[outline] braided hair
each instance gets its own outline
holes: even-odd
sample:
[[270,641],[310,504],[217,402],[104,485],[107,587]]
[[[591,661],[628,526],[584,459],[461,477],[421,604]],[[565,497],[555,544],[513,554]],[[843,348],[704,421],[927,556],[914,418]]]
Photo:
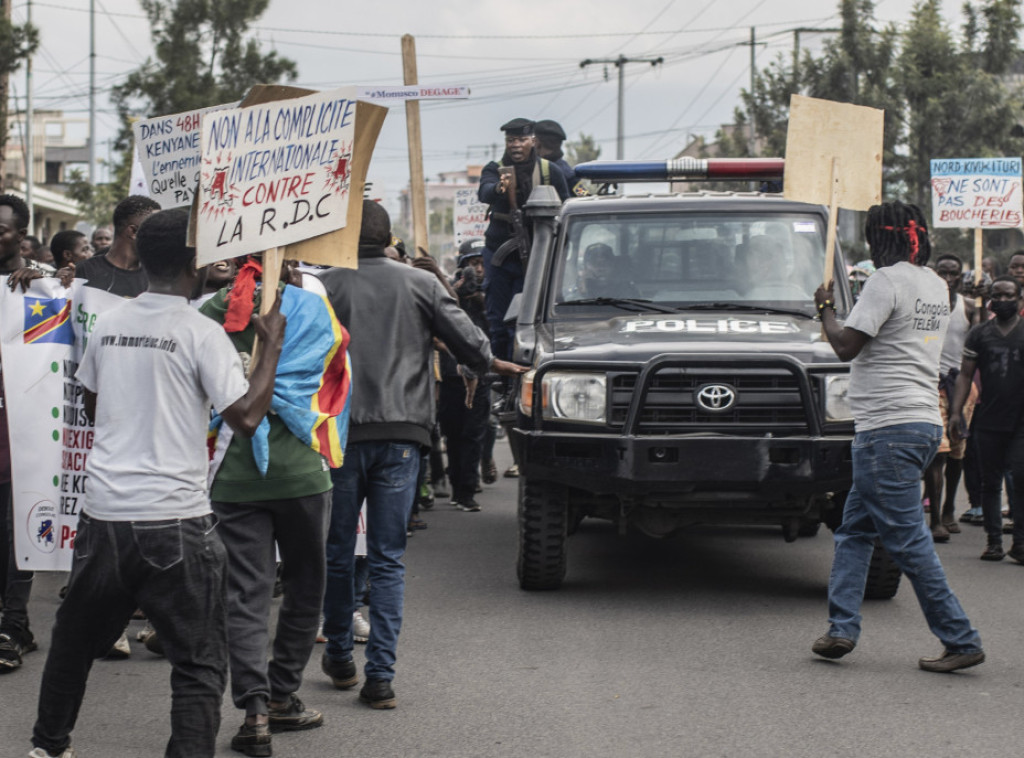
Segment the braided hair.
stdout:
[[920,209],[915,205],[895,201],[870,207],[865,224],[865,237],[870,247],[872,261],[877,269],[904,261],[923,267],[930,260],[931,246],[926,222]]

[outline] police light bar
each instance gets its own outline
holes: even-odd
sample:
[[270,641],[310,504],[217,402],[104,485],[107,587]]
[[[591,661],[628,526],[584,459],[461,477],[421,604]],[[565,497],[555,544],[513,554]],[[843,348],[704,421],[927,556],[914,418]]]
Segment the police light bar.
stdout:
[[785,160],[781,158],[713,158],[701,159],[686,157],[665,161],[594,161],[578,164],[574,169],[578,176],[597,183],[684,181],[717,180],[721,181],[744,180],[778,180],[783,178]]

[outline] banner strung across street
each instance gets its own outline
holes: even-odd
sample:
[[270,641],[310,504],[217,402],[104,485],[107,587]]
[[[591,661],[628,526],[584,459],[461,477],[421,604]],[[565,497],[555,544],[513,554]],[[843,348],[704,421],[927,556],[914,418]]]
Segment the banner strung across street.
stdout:
[[98,314],[123,302],[122,298],[77,281],[66,291],[55,278],[34,279],[28,292],[10,292],[4,276],[0,280],[0,350],[3,356],[3,378],[10,430],[17,429],[18,445],[11,445],[14,535],[17,564],[22,570],[69,570],[78,517],[84,503],[87,481],[85,466],[93,440],[92,425],[85,416],[82,387],[73,377]]
[[290,244],[342,228],[346,225],[354,144],[356,104],[353,88],[209,113],[201,121],[201,169],[198,204],[197,257],[200,265]]
[[1009,158],[937,159],[931,161],[932,211],[932,226],[938,228],[1015,228],[1024,226],[1024,193],[1022,189],[1022,162],[1020,157]]
[[166,209],[190,205],[200,177],[200,128],[203,115],[235,106],[230,104],[210,107],[173,115],[136,121],[133,125],[135,149],[144,189],[141,194],[146,194]]
[[479,201],[477,196],[478,188],[477,187],[455,189],[453,222],[456,247],[467,239],[484,237],[488,224],[487,215],[488,205]]

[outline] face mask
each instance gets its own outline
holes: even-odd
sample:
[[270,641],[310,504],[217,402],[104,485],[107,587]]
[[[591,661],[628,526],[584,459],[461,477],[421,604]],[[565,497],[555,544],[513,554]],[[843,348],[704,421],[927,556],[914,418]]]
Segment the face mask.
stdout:
[[1017,301],[1008,301],[1002,300],[1000,301],[992,301],[989,306],[989,310],[1000,320],[1005,321],[1009,320],[1017,313],[1018,307]]

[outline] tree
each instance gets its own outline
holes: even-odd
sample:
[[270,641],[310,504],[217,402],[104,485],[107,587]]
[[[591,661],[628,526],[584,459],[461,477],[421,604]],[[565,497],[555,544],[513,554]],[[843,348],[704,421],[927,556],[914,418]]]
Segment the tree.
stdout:
[[130,124],[135,118],[160,116],[240,100],[253,84],[292,81],[297,77],[296,63],[273,52],[263,53],[257,40],[247,38],[248,27],[267,9],[270,0],[139,0],[149,20],[155,54],[112,90],[112,98],[123,124],[117,143],[123,158],[117,167],[115,183],[121,196],[126,194],[131,163],[130,148],[132,142]]
[[117,182],[108,184],[92,184],[81,170],[76,168],[70,171],[68,177],[68,185],[65,192],[67,197],[78,203],[82,210],[82,215],[85,221],[95,226],[99,226],[111,223],[114,209],[118,202],[124,198],[125,193],[119,192]]
[[572,166],[585,162],[596,160],[600,157],[601,151],[601,147],[596,145],[594,135],[588,135],[581,132],[578,140],[572,141],[565,143],[565,153],[567,162]]
[[[28,24],[13,24],[7,13],[11,0],[0,0],[0,126],[0,156],[6,156],[6,147],[8,136],[8,78],[19,69],[23,61],[35,52],[39,43],[38,29]],[[0,170],[0,188],[3,187],[5,171]],[[3,163],[0,159],[0,169]]]

